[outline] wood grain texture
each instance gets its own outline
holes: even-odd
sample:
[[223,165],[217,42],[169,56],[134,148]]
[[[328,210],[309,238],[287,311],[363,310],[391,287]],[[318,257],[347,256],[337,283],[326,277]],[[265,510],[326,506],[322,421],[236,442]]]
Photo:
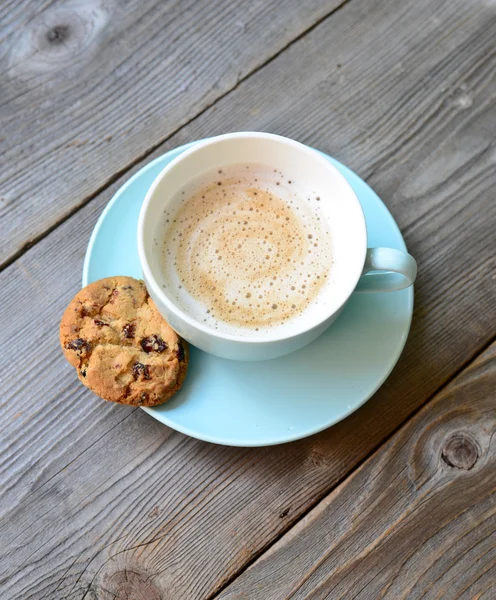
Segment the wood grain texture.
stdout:
[[201,1],[193,0],[72,0],[41,3],[24,1],[2,3],[0,42],[0,128],[2,163],[0,178],[0,214],[5,228],[0,240],[0,264],[39,236],[125,170],[291,42],[295,38],[340,5],[343,0],[308,1],[286,0],[247,2],[240,0]]
[[419,260],[420,272],[413,329],[404,356],[383,389],[355,415],[325,433],[286,447],[255,450],[223,448],[190,440],[159,425],[141,411],[102,404],[78,384],[58,349],[56,325],[66,303],[79,287],[81,266],[87,241],[98,214],[126,175],[5,270],[0,279],[0,307],[3,323],[1,368],[3,396],[0,443],[1,511],[0,535],[6,551],[1,564],[0,580],[5,598],[110,598],[123,579],[161,598],[205,598],[211,596],[330,490],[493,337],[496,312],[493,296],[494,257],[491,250],[496,214],[490,193],[494,182],[494,61],[492,8],[488,5],[462,2],[374,3],[364,0],[353,0],[157,150],[156,155],[183,141],[226,130],[256,128],[291,135],[327,151],[370,178],[404,229],[410,250]]
[[352,599],[416,600],[494,598],[496,593],[496,407],[494,400],[496,385],[496,344],[494,344],[398,432],[347,480],[325,499],[219,596],[218,600]]

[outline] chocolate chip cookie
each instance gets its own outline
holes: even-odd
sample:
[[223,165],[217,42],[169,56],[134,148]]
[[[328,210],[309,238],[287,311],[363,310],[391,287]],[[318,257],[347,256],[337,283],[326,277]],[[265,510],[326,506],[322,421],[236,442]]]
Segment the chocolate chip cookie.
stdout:
[[64,354],[71,365],[75,367],[81,382],[107,401],[143,406],[153,406],[166,402],[181,386],[187,373],[188,355],[187,344],[171,328],[159,313],[148,293],[143,282],[129,277],[117,276],[97,281],[82,289],[71,302],[63,315],[60,327],[60,340]]

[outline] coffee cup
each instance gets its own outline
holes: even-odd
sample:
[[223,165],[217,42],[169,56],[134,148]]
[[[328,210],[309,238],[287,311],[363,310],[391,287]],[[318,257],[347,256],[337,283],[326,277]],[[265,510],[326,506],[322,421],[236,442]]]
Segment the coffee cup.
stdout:
[[[181,336],[198,348],[220,357],[238,360],[267,360],[298,350],[311,342],[324,332],[338,316],[354,292],[394,292],[414,284],[417,268],[414,258],[405,252],[390,248],[368,248],[365,218],[358,198],[342,174],[320,153],[296,141],[276,135],[258,132],[243,132],[223,135],[203,141],[182,153],[162,170],[148,191],[141,209],[138,225],[138,248],[145,284],[160,313]],[[234,165],[248,165],[259,164],[284,178],[284,183],[296,182],[304,199],[322,224],[330,241],[330,254],[328,272],[313,300],[294,319],[286,317],[284,322],[258,327],[247,321],[246,326],[219,327],[207,319],[202,319],[183,302],[178,301],[177,286],[164,276],[164,258],[161,241],[166,234],[164,215],[172,216],[184,199],[184,190],[210,173],[225,173]],[[165,260],[175,261],[175,257],[169,255]],[[201,303],[201,299],[192,298],[192,302]],[[270,316],[271,307],[268,301],[267,311]],[[311,244],[307,252],[314,250]]]

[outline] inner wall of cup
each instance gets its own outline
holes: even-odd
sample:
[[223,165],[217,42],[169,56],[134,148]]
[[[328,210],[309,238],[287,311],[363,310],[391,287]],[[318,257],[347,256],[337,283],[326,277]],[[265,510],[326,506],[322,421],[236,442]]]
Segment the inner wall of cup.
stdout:
[[159,288],[171,304],[175,303],[173,293],[167,293],[161,263],[161,244],[155,245],[154,240],[163,240],[164,209],[174,210],[174,198],[195,181],[215,170],[242,163],[260,163],[280,171],[297,185],[307,197],[320,196],[320,210],[327,221],[331,238],[332,256],[328,280],[315,301],[300,315],[283,324],[273,327],[267,332],[258,332],[248,329],[241,331],[236,326],[230,334],[245,337],[248,331],[251,340],[290,336],[318,325],[341,307],[354,288],[362,270],[366,246],[366,239],[363,215],[354,194],[340,173],[324,158],[306,147],[277,138],[249,138],[242,137],[217,140],[194,150],[176,162],[159,182],[150,201],[145,218],[145,250],[151,271]]

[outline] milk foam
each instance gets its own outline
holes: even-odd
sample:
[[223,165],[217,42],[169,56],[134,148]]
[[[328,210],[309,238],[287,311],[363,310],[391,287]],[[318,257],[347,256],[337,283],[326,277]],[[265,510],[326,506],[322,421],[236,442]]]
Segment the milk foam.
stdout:
[[332,261],[329,230],[320,210],[320,198],[297,181],[292,181],[289,175],[262,165],[246,164],[232,166],[206,175],[192,182],[177,195],[169,208],[165,211],[160,229],[163,233],[162,264],[165,291],[181,309],[195,319],[221,332],[239,335],[253,335],[253,331],[273,332],[275,328],[289,331],[296,322],[301,321],[313,304],[325,304],[325,289]]

